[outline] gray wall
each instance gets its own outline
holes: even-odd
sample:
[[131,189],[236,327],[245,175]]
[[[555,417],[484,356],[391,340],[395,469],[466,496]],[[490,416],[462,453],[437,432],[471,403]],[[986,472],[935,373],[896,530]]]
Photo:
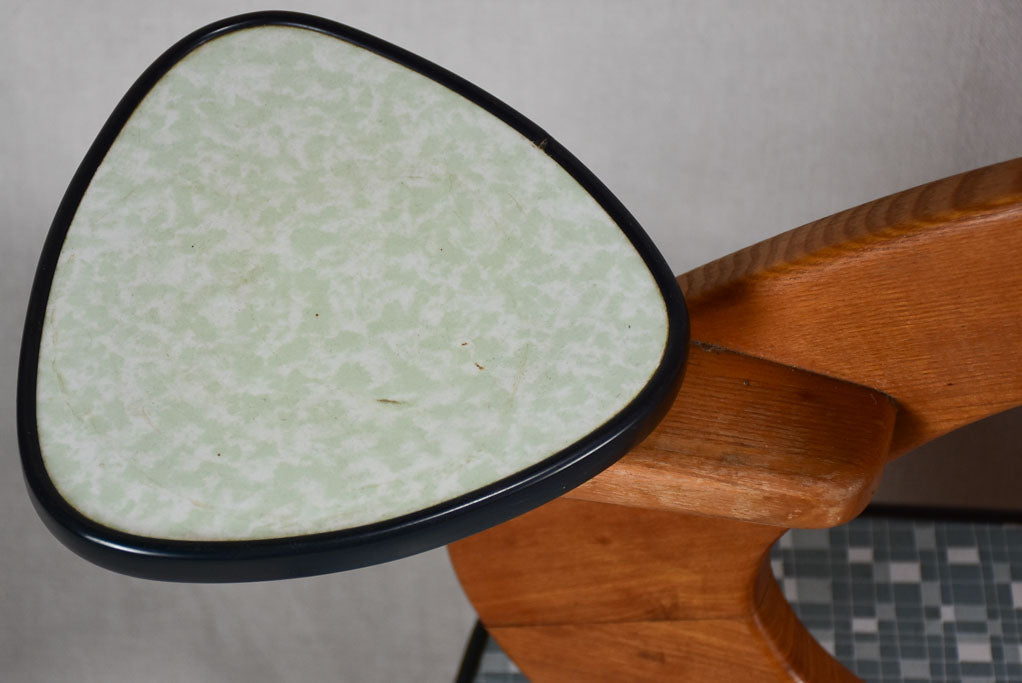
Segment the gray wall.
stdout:
[[[888,193],[964,170],[1022,155],[1022,2],[648,2],[277,2],[348,23],[408,48],[476,82],[538,122],[583,160],[631,208],[678,273],[788,228]],[[441,552],[348,574],[249,586],[197,586],[148,583],[103,572],[68,553],[46,532],[30,507],[20,478],[14,424],[14,393],[20,327],[36,259],[52,214],[80,158],[117,100],[146,65],[175,40],[207,22],[254,8],[242,1],[183,1],[161,4],[101,1],[56,3],[3,1],[0,26],[0,442],[0,679],[14,681],[320,681],[449,681],[473,616]],[[1015,412],[963,431],[893,465],[883,500],[1019,506],[1021,413]]]

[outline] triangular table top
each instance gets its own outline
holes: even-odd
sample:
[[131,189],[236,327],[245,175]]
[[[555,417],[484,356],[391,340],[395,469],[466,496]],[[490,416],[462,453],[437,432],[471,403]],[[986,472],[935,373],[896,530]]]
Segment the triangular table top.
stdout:
[[322,573],[385,561],[455,540],[548,501],[609,465],[652,428],[678,386],[685,355],[687,324],[682,296],[661,257],[628,213],[584,167],[539,128],[477,88],[420,58],[352,29],[304,15],[263,12],[222,21],[183,39],[147,70],[114,112],[72,182],[46,243],[30,305],[19,385],[19,426],[24,463],[33,497],[52,530],[78,553],[116,571],[168,580],[251,580]]

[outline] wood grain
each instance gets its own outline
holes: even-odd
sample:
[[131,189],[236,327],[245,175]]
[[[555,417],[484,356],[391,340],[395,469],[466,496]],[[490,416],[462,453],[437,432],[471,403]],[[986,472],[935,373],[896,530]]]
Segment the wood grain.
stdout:
[[570,498],[730,518],[787,527],[831,527],[850,520],[861,512],[879,483],[895,420],[895,407],[886,395],[860,386],[725,350],[696,343],[691,346],[683,388],[655,432],[614,466],[565,495]]
[[531,681],[733,680],[855,680],[814,641],[786,604],[768,566],[767,552],[784,528],[608,504],[559,499],[514,520],[448,546],[461,583],[487,628]]
[[766,549],[782,534],[783,528],[562,498],[489,530],[450,545],[450,554],[465,591],[487,627],[733,617],[744,613],[746,602],[751,604],[756,575]]
[[532,681],[698,680],[703,681],[843,681],[856,679],[816,644],[785,602],[767,563],[769,547],[788,526],[831,526],[849,520],[868,502],[886,460],[962,425],[1022,403],[1022,175],[1022,160],[1015,160],[909,190],[807,225],[712,263],[679,278],[689,302],[694,342],[682,391],[655,432],[616,465],[562,499],[449,547],[458,576],[486,626]]
[[[732,683],[736,681],[784,680],[784,666],[761,647],[745,648],[742,644],[757,643],[748,621],[710,619],[702,621],[671,621],[618,624],[583,624],[492,629],[491,634],[506,651],[522,653],[515,662],[530,681],[646,682],[667,680]],[[725,651],[730,653],[726,659],[719,656]]]
[[[557,626],[494,629],[491,634],[504,649],[524,654],[516,662],[529,681],[572,681],[615,682],[686,681],[732,683],[739,681],[855,681],[859,680],[829,657],[821,657],[814,661],[828,664],[800,671],[777,655],[765,645],[754,622],[747,620],[709,620],[699,621],[648,622],[623,624],[577,624]],[[809,648],[821,648],[810,636],[804,643]]]
[[1022,404],[1022,170],[1022,158],[945,179],[874,201],[791,231],[701,267],[679,278],[690,308],[693,338],[778,362],[870,386],[893,396],[900,408],[891,450],[892,458],[962,425]]
[[764,586],[757,605],[746,618],[684,620],[493,628],[491,633],[505,651],[519,653],[516,662],[531,681],[604,681],[608,682],[689,681],[732,683],[736,681],[819,681],[838,682],[859,680],[823,650],[796,618],[769,570],[765,568],[760,574]]

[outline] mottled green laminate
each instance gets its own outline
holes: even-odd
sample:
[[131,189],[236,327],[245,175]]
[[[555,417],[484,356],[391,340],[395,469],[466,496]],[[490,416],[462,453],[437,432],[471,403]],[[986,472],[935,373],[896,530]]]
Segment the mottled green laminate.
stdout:
[[280,537],[348,528],[408,513],[484,486],[543,459],[591,432],[633,399],[659,364],[668,333],[664,303],[641,257],[597,203],[556,163],[512,128],[445,87],[384,58],[326,35],[300,28],[260,27],[227,34],[196,49],[161,79],[130,118],[91,182],[65,240],[50,294],[39,358],[37,400],[39,437],[46,468],[61,494],[85,515],[116,529],[159,538],[224,540]]

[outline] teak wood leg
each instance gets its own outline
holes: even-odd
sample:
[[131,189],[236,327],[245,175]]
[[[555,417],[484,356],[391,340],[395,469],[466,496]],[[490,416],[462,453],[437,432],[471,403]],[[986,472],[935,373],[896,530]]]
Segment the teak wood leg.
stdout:
[[513,660],[533,681],[654,680],[856,680],[811,638],[784,600],[765,560],[770,546],[788,528],[832,527],[853,519],[869,501],[887,460],[948,431],[1022,403],[1022,209],[1022,160],[1013,160],[898,193],[783,234],[679,277],[690,306],[694,342],[681,392],[654,433],[610,469],[555,502],[449,547],[454,566],[482,621]]

